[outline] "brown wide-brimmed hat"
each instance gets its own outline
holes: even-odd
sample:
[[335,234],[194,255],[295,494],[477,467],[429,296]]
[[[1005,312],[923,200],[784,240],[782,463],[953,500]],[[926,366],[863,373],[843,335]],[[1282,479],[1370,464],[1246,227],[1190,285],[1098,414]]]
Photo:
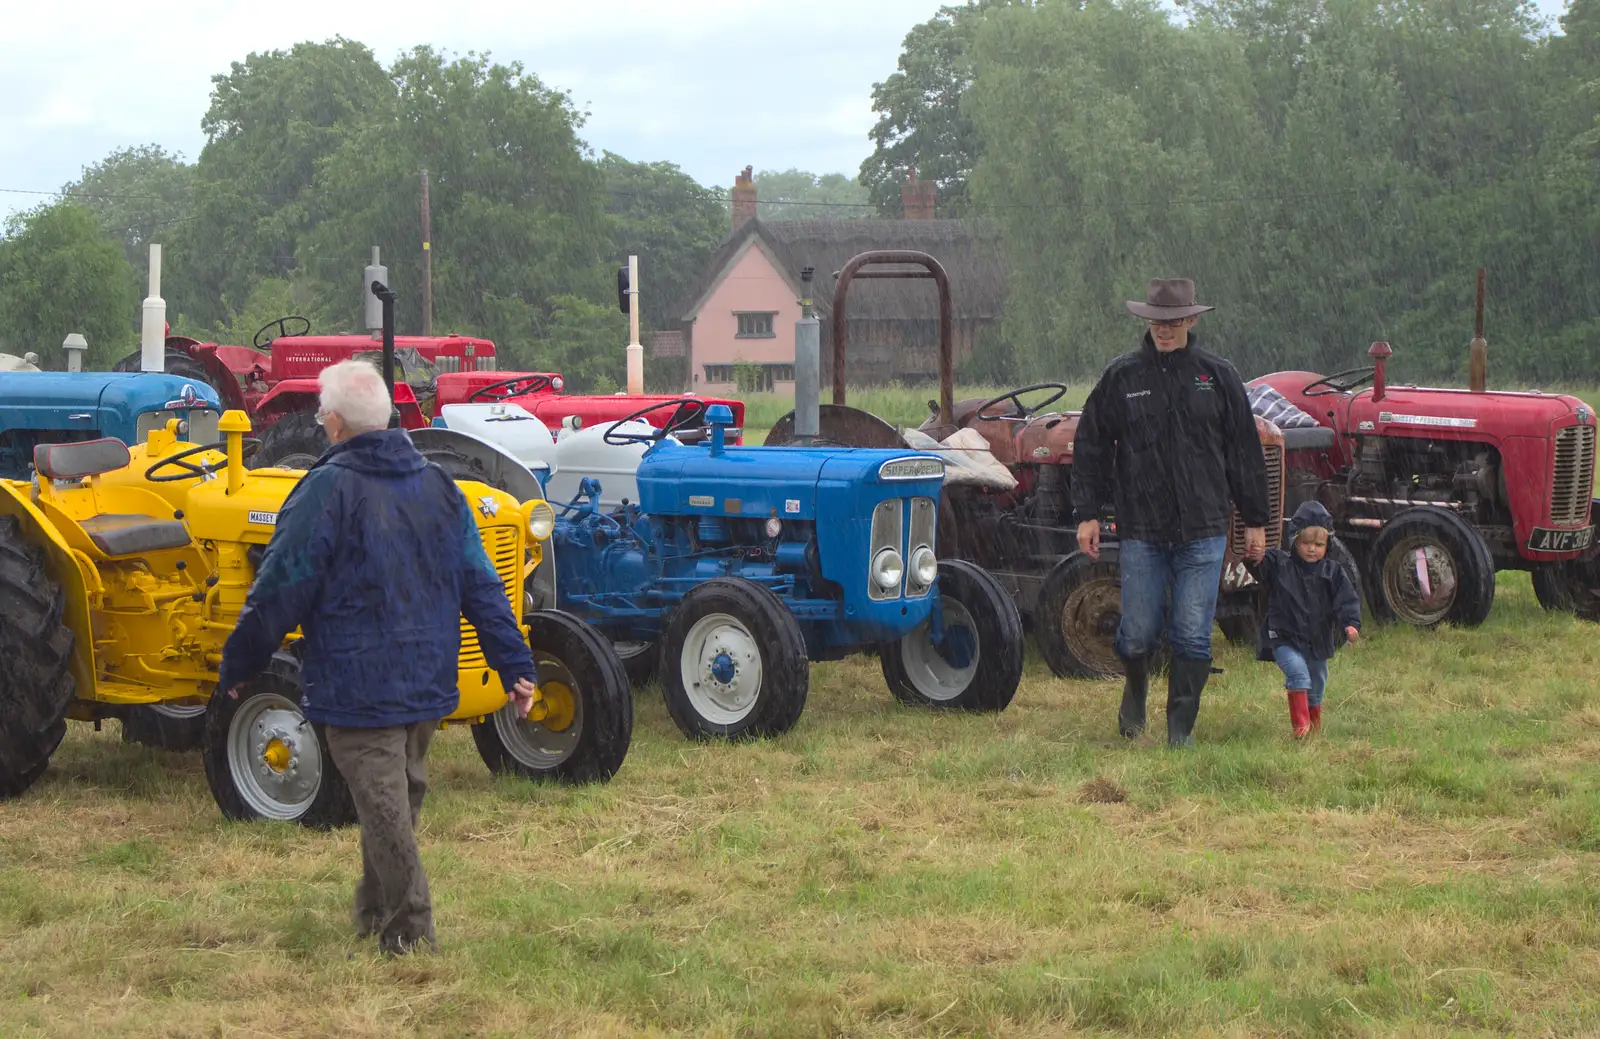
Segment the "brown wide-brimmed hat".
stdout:
[[1196,304],[1194,282],[1190,279],[1152,279],[1149,283],[1147,301],[1127,301],[1126,305],[1130,313],[1141,318],[1162,321],[1176,320],[1198,315],[1216,309],[1211,306]]

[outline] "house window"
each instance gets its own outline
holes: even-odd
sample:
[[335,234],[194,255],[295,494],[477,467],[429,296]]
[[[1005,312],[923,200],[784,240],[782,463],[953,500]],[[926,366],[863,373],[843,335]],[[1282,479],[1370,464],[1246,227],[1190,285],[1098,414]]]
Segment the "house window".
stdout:
[[775,312],[736,312],[737,328],[736,338],[770,338],[775,336],[774,327]]
[[705,364],[705,380],[708,384],[725,383],[736,384],[738,391],[755,393],[772,392],[776,382],[793,382],[795,378],[794,364],[756,363],[745,362],[737,364]]
[[705,378],[707,383],[729,383],[734,381],[733,366],[728,364],[707,364],[705,368]]

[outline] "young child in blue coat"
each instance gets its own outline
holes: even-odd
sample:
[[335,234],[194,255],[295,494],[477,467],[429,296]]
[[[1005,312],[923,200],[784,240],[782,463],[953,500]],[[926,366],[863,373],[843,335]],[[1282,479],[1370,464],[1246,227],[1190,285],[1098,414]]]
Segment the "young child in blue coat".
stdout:
[[1322,504],[1310,500],[1298,507],[1287,528],[1292,550],[1270,549],[1259,563],[1244,564],[1267,590],[1267,609],[1260,628],[1258,659],[1275,661],[1284,674],[1293,735],[1297,740],[1321,728],[1321,707],[1326,686],[1329,660],[1340,645],[1358,641],[1361,621],[1360,596],[1343,568],[1327,557],[1332,519]]

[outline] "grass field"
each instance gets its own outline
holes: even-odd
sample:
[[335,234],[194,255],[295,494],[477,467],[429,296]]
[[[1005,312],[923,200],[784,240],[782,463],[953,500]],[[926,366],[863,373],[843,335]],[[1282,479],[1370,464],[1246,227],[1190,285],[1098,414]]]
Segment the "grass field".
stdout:
[[1040,1036],[1081,1033],[1237,1035],[1562,1035],[1600,1032],[1600,794],[1593,779],[1600,743],[1596,629],[1539,610],[1524,576],[1505,575],[1491,622],[1477,632],[1381,630],[1335,661],[1323,738],[1292,744],[1276,670],[1222,646],[1192,751],[1171,753],[1151,739],[1129,746],[1114,736],[1115,683],[1054,680],[1034,658],[1013,706],[996,717],[949,717],[895,706],[870,659],[815,666],[808,710],[793,733],[761,746],[690,745],[677,735],[653,686],[640,692],[633,752],[611,785],[572,791],[489,777],[464,730],[437,739],[422,835],[442,952],[388,962],[353,937],[345,916],[358,859],[356,831],[312,834],[287,825],[225,825],[211,802],[198,758],[121,745],[115,727],[76,726],[36,790],[0,811],[0,1036],[311,1036],[469,1035]]
[[[1600,684],[1600,630],[1538,608],[1525,575],[1502,574],[1492,619],[1477,631],[1375,630],[1334,662],[1322,738],[1292,743],[1277,669],[1221,643],[1192,751],[1170,753],[1154,737],[1129,745],[1114,735],[1118,683],[1054,680],[1034,655],[1013,706],[995,717],[953,717],[896,706],[869,658],[814,666],[809,706],[794,732],[759,746],[691,745],[677,734],[654,686],[638,691],[634,745],[622,772],[603,788],[548,788],[488,775],[462,729],[436,739],[421,837],[435,902],[441,953],[387,962],[354,938],[346,916],[359,856],[355,829],[322,835],[286,825],[226,825],[211,802],[199,758],[121,744],[116,725],[74,727],[42,781],[24,798],[0,804],[0,1037],[592,1036],[1573,1035],[1600,1034]],[[870,403],[901,423],[920,421],[917,390]],[[1152,691],[1152,728],[1164,731],[1160,685]]]

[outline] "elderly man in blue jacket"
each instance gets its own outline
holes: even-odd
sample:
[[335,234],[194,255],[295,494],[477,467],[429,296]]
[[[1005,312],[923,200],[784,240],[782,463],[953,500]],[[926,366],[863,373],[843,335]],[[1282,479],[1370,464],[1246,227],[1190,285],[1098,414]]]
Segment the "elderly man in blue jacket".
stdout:
[[383,951],[403,954],[423,942],[436,949],[430,894],[414,836],[426,787],[425,756],[438,722],[456,709],[460,616],[475,627],[483,652],[521,713],[527,714],[535,689],[536,669],[496,572],[486,556],[466,498],[441,468],[424,460],[403,429],[388,429],[392,399],[374,366],[353,359],[321,371],[319,420],[332,444],[288,495],[239,620],[225,645],[217,686],[231,694],[265,668],[287,634],[299,626],[304,636],[302,708],[307,719],[325,731],[328,750],[351,792],[360,820],[363,873],[356,890],[355,917],[361,935],[376,934]]

